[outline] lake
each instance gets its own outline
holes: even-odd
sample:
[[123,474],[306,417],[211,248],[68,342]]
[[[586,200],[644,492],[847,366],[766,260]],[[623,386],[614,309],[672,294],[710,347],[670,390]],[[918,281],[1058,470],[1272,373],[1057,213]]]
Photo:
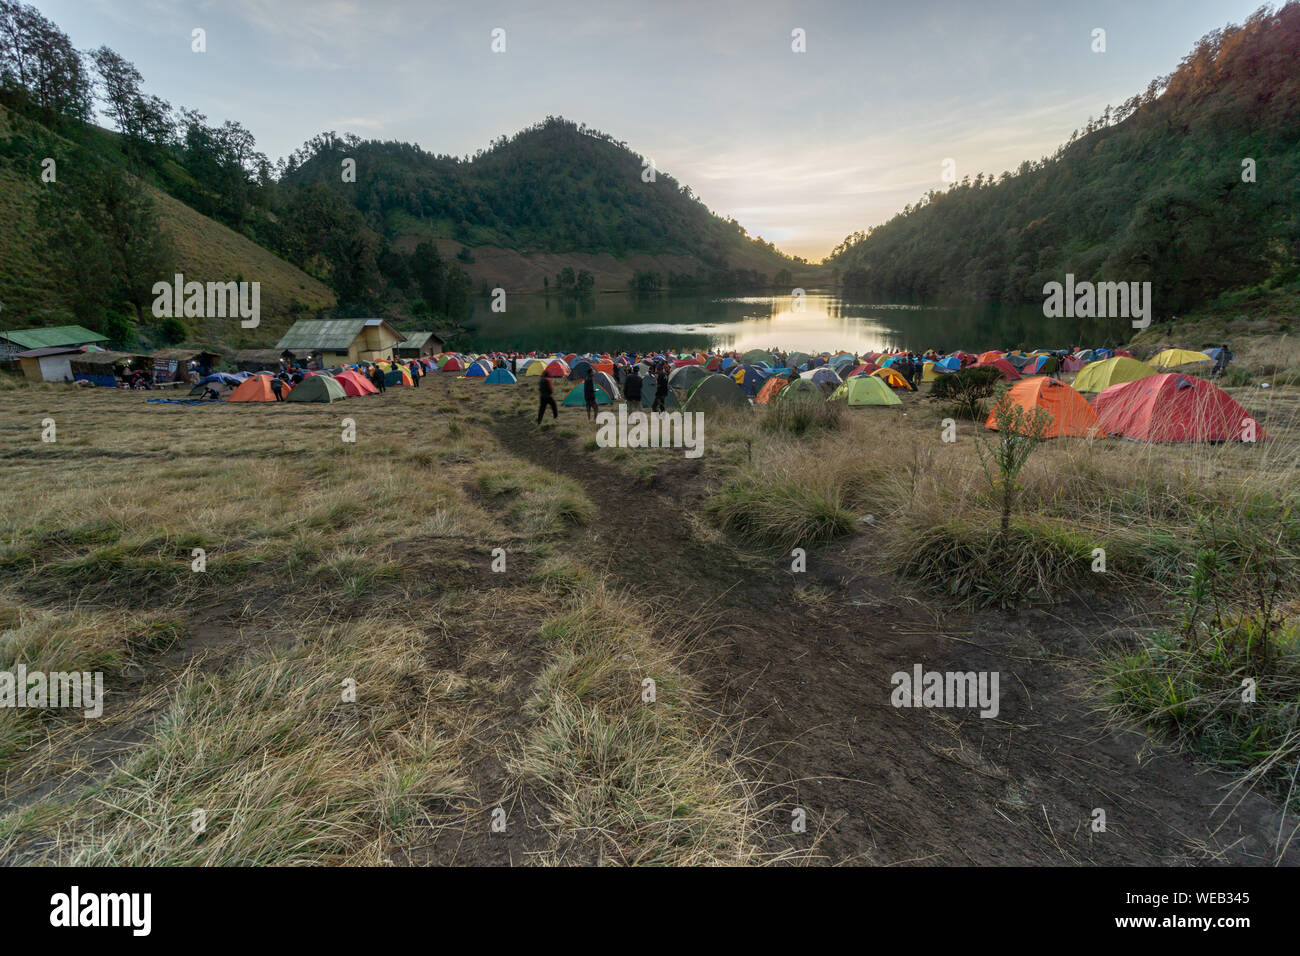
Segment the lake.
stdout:
[[675,295],[601,294],[579,299],[537,295],[510,296],[505,313],[492,313],[485,299],[476,303],[468,348],[481,351],[517,349],[527,351],[698,350],[705,349],[738,350],[777,348],[810,352],[844,350],[860,352],[902,348],[983,351],[991,348],[1093,346],[1120,344],[1133,335],[1129,320],[1048,319],[1038,305],[967,304],[923,304],[857,300],[831,294],[809,293],[803,297],[802,309],[791,295],[732,296],[691,294]]

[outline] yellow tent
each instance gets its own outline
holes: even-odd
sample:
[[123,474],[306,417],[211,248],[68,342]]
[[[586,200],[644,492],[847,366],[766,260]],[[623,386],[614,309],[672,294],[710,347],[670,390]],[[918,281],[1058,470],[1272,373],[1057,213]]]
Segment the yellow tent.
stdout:
[[1075,389],[1082,393],[1099,393],[1113,385],[1143,378],[1157,373],[1150,365],[1125,356],[1116,356],[1111,358],[1090,363],[1078,372],[1072,384]]
[[1194,364],[1208,364],[1212,362],[1209,356],[1203,353],[1184,349],[1169,348],[1162,351],[1149,360],[1148,364],[1157,369],[1171,369]]

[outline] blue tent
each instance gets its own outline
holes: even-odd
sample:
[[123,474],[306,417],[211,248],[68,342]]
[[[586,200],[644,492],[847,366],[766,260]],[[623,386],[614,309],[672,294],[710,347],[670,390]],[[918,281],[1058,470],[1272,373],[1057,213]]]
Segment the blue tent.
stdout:
[[952,371],[961,370],[961,360],[956,356],[951,355],[939,360],[935,364],[940,367]]
[[516,378],[507,368],[495,368],[485,378],[486,384],[510,384],[518,382]]

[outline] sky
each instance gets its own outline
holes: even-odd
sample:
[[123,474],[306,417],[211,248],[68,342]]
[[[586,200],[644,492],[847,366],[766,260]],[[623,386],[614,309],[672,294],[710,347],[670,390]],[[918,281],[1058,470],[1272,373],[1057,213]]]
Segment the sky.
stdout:
[[[820,2],[629,0],[525,2],[409,0],[34,0],[84,50],[106,44],[137,65],[148,92],[207,115],[210,122],[237,120],[254,133],[261,151],[278,160],[321,131],[414,142],[432,152],[466,156],[549,115],[563,116],[612,135],[690,188],[711,208],[788,252],[818,261],[848,234],[881,223],[943,181],[944,161],[951,159],[957,176],[998,173],[1050,153],[1091,117],[1144,89],[1153,77],[1173,71],[1201,35],[1249,16],[1261,0],[931,0]],[[504,30],[504,52],[493,52],[493,30]],[[1105,52],[1094,52],[1094,30],[1105,30]],[[195,29],[205,33],[206,51],[193,52]],[[805,52],[793,50],[795,30],[803,31]]]

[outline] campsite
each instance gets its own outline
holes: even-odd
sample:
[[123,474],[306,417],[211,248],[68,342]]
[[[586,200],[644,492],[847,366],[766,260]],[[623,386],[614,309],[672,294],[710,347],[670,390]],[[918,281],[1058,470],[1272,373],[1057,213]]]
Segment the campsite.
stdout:
[[814,878],[834,885],[799,928],[875,920],[1038,945],[1146,928],[1286,931],[1286,879],[1300,851],[1300,1],[890,3],[576,4],[154,0],[0,0],[0,783],[0,865],[16,948],[30,931],[267,946],[375,944],[379,920],[484,904],[527,931],[588,900],[613,921],[629,910],[621,885],[584,869],[672,867],[670,879],[733,882],[751,867],[799,892]]
[[[277,403],[260,375],[247,373],[222,402],[161,404],[146,391],[47,384],[14,387],[0,396],[5,429],[26,437],[3,457],[5,485],[40,506],[9,518],[3,562],[6,620],[44,665],[107,670],[111,701],[101,721],[19,720],[7,724],[5,851],[22,861],[168,864],[275,862],[625,863],[900,862],[921,851],[932,864],[1036,863],[1291,862],[1296,849],[1271,842],[1283,812],[1276,778],[1261,770],[1222,821],[1205,809],[1234,773],[1171,733],[1142,733],[1116,694],[1118,667],[1178,612],[1185,563],[1206,534],[1229,535],[1246,548],[1251,526],[1293,494],[1300,405],[1295,387],[1212,389],[1259,421],[1258,441],[1106,438],[1082,392],[1049,376],[1023,376],[1015,385],[1071,424],[1030,459],[1008,540],[997,536],[997,496],[980,471],[977,443],[995,434],[984,420],[961,419],[951,443],[940,436],[952,413],[927,384],[894,388],[865,368],[900,356],[806,355],[774,399],[751,401],[732,377],[763,373],[782,354],[646,356],[675,364],[680,405],[703,407],[707,442],[698,461],[671,449],[598,448],[571,369],[629,366],[626,355],[510,356],[518,371],[489,367],[504,356],[432,355],[418,385],[292,402],[297,389],[342,388],[329,373],[308,375]],[[1001,672],[1000,713],[990,722],[974,711],[917,711],[905,720],[889,703],[888,675],[919,659],[942,672]],[[132,807],[161,803],[178,816],[197,804],[278,806],[280,812],[252,827],[214,819],[211,839],[174,841],[138,827]],[[339,705],[321,697],[279,701],[276,686],[329,681],[343,659],[372,696],[358,724],[331,727]],[[1106,844],[1075,824],[1102,792],[1131,838]],[[552,760],[556,747],[579,754],[595,747],[636,774],[614,788],[599,770]],[[538,821],[495,840],[472,821],[499,804]],[[790,806],[822,807],[806,843],[781,835]],[[628,692],[648,677],[673,707],[648,714]],[[555,382],[560,417],[533,421],[539,379]],[[66,640],[51,642],[59,595],[78,605]],[[345,784],[326,768],[363,757],[374,774]],[[233,735],[249,744],[214,768],[203,755]],[[260,769],[273,735],[283,774]],[[168,776],[143,778],[129,769],[162,760]],[[682,817],[658,801],[688,799],[697,809]],[[175,729],[160,737],[147,730],[168,713]],[[794,548],[806,549],[806,572],[791,573]],[[57,422],[57,441],[40,440],[45,418]],[[400,687],[419,674],[419,705]],[[1106,548],[1106,572],[1095,573],[1094,546]],[[1170,482],[1205,496],[1202,511]]]

